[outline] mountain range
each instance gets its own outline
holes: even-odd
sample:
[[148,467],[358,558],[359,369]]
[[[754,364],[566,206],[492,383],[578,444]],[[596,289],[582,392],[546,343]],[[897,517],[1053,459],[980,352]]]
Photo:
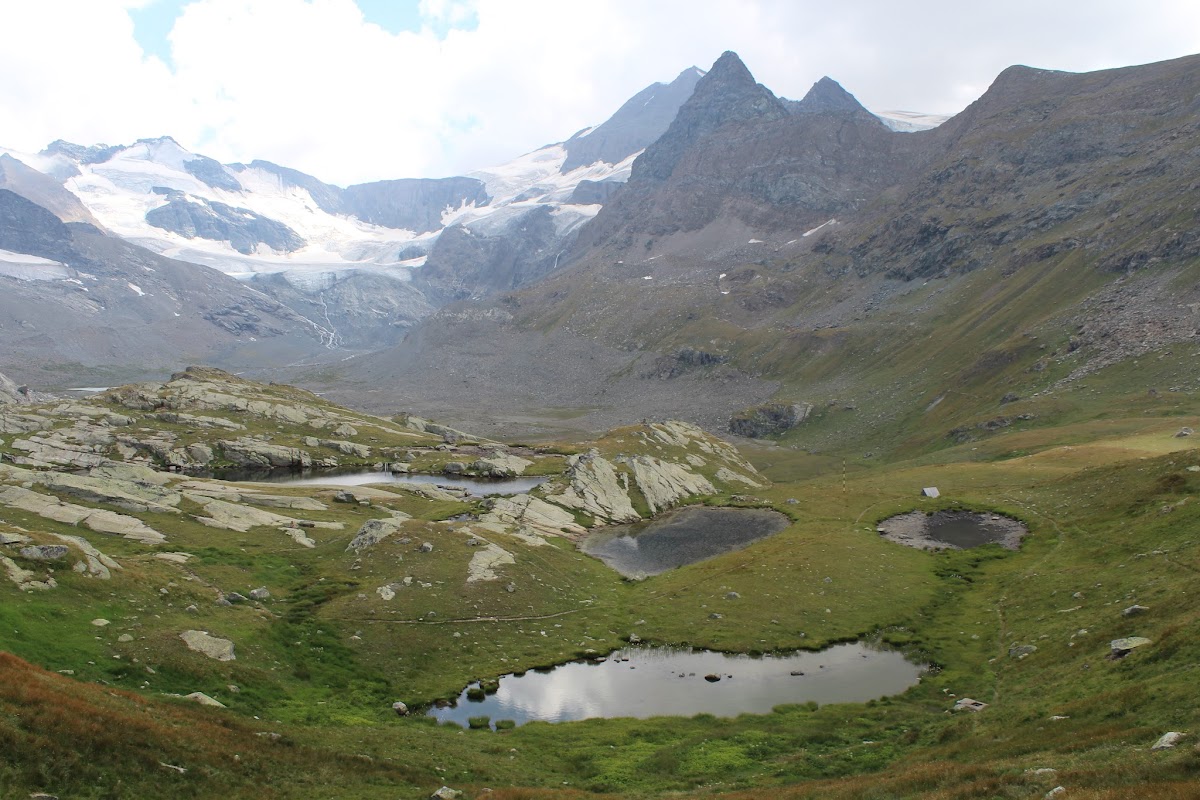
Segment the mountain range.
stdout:
[[[796,102],[759,85],[735,53],[724,53],[708,71],[692,68],[635,96],[604,123],[493,168],[441,180],[388,180],[342,188],[267,162],[223,165],[162,138],[116,148],[55,143],[36,156],[0,155],[4,232],[6,364],[20,379],[50,382],[157,374],[184,357],[303,382],[352,404],[383,410],[399,402],[460,424],[480,423],[479,409],[510,411],[514,430],[599,429],[630,418],[670,414],[718,428],[768,402],[858,411],[836,423],[869,440],[873,426],[919,413],[940,397],[961,398],[936,406],[947,430],[994,414],[992,396],[1045,394],[1098,368],[1195,336],[1195,283],[1187,281],[1199,250],[1195,220],[1196,58],[1080,75],[1013,66],[965,111],[933,128],[922,115],[875,115],[829,77]],[[807,427],[817,446],[824,414],[815,414]]]

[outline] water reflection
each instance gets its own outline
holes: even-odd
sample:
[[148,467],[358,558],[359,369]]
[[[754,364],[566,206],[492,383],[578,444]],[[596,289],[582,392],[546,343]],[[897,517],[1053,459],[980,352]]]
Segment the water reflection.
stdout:
[[[505,676],[499,680],[499,690],[480,701],[468,700],[465,690],[454,707],[431,709],[428,714],[465,725],[470,717],[489,715],[492,721],[510,719],[520,724],[533,720],[556,722],[601,717],[691,716],[702,712],[724,717],[747,713],[766,713],[779,704],[858,702],[901,693],[916,683],[925,666],[910,662],[898,651],[880,649],[861,643],[837,645],[819,652],[802,652],[785,656],[754,657],[674,648],[629,648],[615,652],[601,663],[574,662],[548,671]],[[720,681],[709,682],[705,676],[720,676]]]
[[589,534],[580,545],[583,551],[598,558],[624,576],[656,575],[671,569],[742,548],[757,540],[781,531],[791,523],[786,516],[775,511],[758,509],[714,508],[698,506],[684,508],[643,523],[608,527]]
[[410,474],[396,474],[386,471],[325,472],[313,470],[297,471],[284,470],[280,471],[221,475],[224,480],[281,484],[296,486],[352,486],[395,483],[406,484],[423,484],[466,489],[477,495],[513,495],[527,492],[545,481],[546,477],[534,477],[503,479],[487,479],[442,475]]

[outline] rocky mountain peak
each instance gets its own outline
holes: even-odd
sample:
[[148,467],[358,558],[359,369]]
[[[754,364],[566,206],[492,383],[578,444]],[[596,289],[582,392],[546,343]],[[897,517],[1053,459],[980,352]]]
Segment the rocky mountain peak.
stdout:
[[789,114],[782,103],[770,90],[758,83],[736,53],[727,50],[697,82],[690,98],[681,106],[675,119],[661,138],[647,148],[645,152],[635,163],[631,180],[664,180],[669,177],[683,152],[697,141],[724,125],[757,119],[768,120],[784,118]]
[[837,81],[825,76],[815,83],[800,101],[789,104],[792,113],[840,113],[867,112],[854,96],[843,88]]
[[59,139],[52,142],[42,151],[40,155],[49,156],[60,155],[82,164],[100,163],[111,157],[121,147],[102,144],[86,146]]
[[568,154],[560,170],[564,174],[574,169],[601,161],[610,164],[616,164],[654,142],[668,129],[683,103],[687,101],[704,72],[693,66],[682,71],[670,84],[654,83],[632,97],[603,124],[580,132],[563,144]]

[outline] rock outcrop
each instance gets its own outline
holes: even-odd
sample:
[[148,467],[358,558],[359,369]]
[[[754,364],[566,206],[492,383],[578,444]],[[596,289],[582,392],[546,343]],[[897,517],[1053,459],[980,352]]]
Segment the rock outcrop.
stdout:
[[636,482],[643,495],[652,514],[675,506],[682,500],[690,496],[714,494],[716,490],[711,482],[682,465],[671,462],[666,462],[650,456],[638,456],[630,459],[630,465]]
[[568,460],[568,487],[560,493],[546,496],[548,500],[560,505],[578,510],[593,517],[598,521],[615,523],[636,521],[641,517],[633,507],[628,495],[628,479],[622,484],[612,463],[594,451],[587,454],[571,456]]
[[490,501],[490,508],[480,516],[480,525],[496,532],[511,532],[534,546],[544,544],[544,536],[577,536],[586,533],[586,529],[576,522],[572,514],[556,505],[526,494],[507,497],[496,497]]
[[393,516],[389,518],[375,519],[369,520],[362,525],[346,549],[348,552],[352,551],[358,553],[370,548],[399,531],[403,525],[410,517],[399,512],[393,512]]

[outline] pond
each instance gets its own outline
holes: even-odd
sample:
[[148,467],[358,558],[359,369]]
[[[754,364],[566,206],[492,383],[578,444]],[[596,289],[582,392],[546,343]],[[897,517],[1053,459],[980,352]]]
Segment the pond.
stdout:
[[993,513],[965,511],[939,511],[928,515],[920,510],[887,518],[878,525],[877,532],[891,541],[920,549],[932,550],[947,549],[967,549],[988,544],[998,544],[1007,549],[1017,549],[1028,530],[1025,525],[1014,519]]
[[430,709],[428,715],[466,725],[470,717],[488,716],[492,720],[559,722],[601,717],[691,716],[702,712],[725,717],[746,713],[766,714],[780,704],[861,702],[901,693],[917,683],[926,666],[908,661],[900,652],[858,643],[836,645],[822,651],[758,657],[667,647],[631,647],[616,651],[601,662],[573,662],[553,669],[500,677],[498,690],[480,700],[468,699],[469,686],[452,706]]
[[412,474],[395,474],[389,471],[364,471],[277,470],[268,472],[236,473],[223,473],[219,476],[224,480],[285,484],[296,486],[351,486],[394,483],[411,484],[431,484],[439,486],[466,489],[477,495],[513,495],[525,493],[548,479],[544,477],[532,477],[501,479],[491,479],[444,475]]
[[742,548],[758,540],[779,532],[790,525],[790,519],[777,511],[759,509],[714,508],[694,506],[677,510],[654,519],[629,525],[611,526],[589,533],[581,542],[580,549],[587,554],[600,558],[605,564],[627,577],[656,575],[671,569]]

